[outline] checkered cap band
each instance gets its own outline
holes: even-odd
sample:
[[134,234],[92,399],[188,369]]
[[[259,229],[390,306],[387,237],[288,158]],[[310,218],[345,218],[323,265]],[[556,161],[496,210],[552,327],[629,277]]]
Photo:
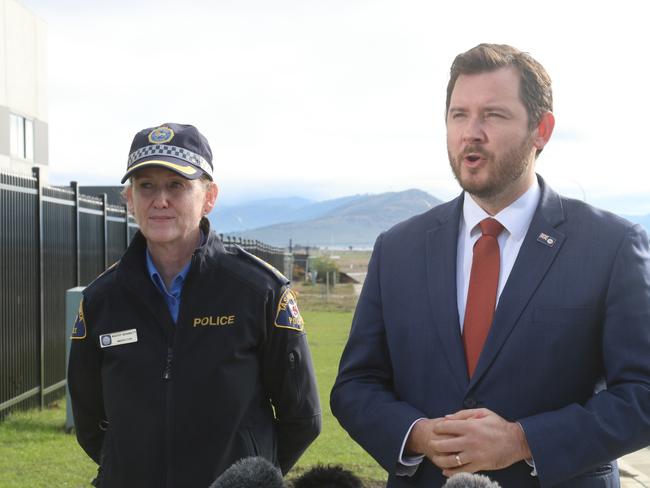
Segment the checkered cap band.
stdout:
[[205,158],[189,150],[175,146],[167,145],[149,145],[138,149],[129,155],[127,170],[143,158],[151,156],[166,156],[175,158],[184,161],[202,169],[207,175],[212,175],[212,168]]

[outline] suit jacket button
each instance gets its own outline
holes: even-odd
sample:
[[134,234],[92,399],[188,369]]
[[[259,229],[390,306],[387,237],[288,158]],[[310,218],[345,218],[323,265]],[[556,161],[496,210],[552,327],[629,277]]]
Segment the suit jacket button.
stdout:
[[477,405],[477,401],[473,398],[469,397],[471,398],[466,398],[463,403],[464,407],[467,408],[475,408]]

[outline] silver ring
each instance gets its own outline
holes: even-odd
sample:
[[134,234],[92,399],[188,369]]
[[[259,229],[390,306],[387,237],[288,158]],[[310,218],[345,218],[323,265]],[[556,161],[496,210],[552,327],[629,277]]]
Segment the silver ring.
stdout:
[[455,457],[456,461],[458,466],[462,466],[463,464],[460,458],[460,454],[456,454]]

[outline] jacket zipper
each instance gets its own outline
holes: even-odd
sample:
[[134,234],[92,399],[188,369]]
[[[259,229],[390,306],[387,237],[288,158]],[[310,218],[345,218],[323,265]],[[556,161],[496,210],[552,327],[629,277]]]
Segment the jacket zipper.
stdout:
[[166,472],[166,481],[165,485],[170,488],[172,487],[173,479],[172,472],[173,474],[172,461],[173,457],[172,448],[172,437],[173,433],[172,428],[172,387],[171,383],[172,375],[173,349],[171,342],[168,344],[165,365],[162,376],[165,390],[165,434]]
[[298,365],[298,358],[297,354],[293,351],[288,353],[289,368],[290,372],[291,380],[293,384],[295,392],[296,403],[300,404],[301,400],[301,391],[298,380],[295,375],[297,374],[296,369]]
[[166,364],[163,373],[163,378],[166,382],[167,381],[171,380],[172,369],[173,351],[172,346],[168,345],[166,360]]
[[[166,359],[162,377],[165,386],[166,416],[165,428],[166,454],[166,464],[167,468],[165,484],[167,488],[174,488],[173,469],[173,441],[173,413],[172,409],[173,403],[172,390],[172,386],[173,346],[175,342],[177,324],[174,324],[172,332],[168,339]],[[196,266],[197,254],[196,250],[191,257],[191,269]],[[184,290],[187,285],[187,276],[183,286]],[[183,293],[180,299],[182,304]],[[179,309],[179,317],[182,315]]]

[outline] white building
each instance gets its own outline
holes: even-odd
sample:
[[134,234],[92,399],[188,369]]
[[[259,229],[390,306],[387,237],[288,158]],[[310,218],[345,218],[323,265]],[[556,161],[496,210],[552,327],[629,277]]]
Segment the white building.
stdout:
[[46,23],[37,17],[17,0],[0,0],[0,171],[9,169],[13,172],[31,172],[31,167],[40,165],[45,181],[47,181],[48,165],[48,134],[46,54]]

